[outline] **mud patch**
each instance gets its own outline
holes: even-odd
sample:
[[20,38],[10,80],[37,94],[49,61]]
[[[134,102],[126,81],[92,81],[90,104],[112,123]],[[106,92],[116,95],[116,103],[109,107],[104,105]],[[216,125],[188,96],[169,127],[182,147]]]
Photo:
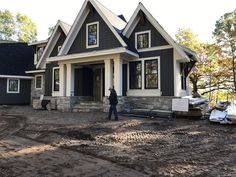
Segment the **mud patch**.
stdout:
[[62,136],[67,137],[72,139],[83,140],[95,141],[96,139],[90,134],[84,132],[78,131],[69,131],[65,132],[58,132],[56,133]]

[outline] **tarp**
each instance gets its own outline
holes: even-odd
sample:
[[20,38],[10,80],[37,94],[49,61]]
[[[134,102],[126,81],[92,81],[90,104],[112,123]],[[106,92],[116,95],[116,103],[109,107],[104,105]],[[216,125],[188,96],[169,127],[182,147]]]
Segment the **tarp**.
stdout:
[[209,120],[213,122],[218,122],[222,124],[229,124],[236,123],[236,106],[228,103],[226,104],[228,105],[224,106],[221,107],[225,109],[219,109],[219,103],[217,108],[217,105],[211,112]]

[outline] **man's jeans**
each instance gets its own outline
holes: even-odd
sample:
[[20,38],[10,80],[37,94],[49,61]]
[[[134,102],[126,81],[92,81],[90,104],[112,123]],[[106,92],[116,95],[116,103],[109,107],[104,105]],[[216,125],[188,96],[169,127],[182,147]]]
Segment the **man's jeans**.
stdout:
[[112,119],[111,118],[112,113],[114,110],[115,120],[118,120],[117,109],[116,108],[116,104],[111,104],[110,107],[109,112],[108,119]]

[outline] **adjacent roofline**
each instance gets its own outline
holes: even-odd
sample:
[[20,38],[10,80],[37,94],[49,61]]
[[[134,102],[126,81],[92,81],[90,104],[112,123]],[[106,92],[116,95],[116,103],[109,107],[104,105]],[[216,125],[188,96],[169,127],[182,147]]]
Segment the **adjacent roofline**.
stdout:
[[192,55],[192,57],[188,57],[195,61],[199,61],[200,59],[196,52],[185,46],[179,45],[181,49],[182,48],[184,51],[184,52],[188,53]]
[[[70,48],[73,43],[75,38],[82,26],[84,22],[84,21],[89,13],[90,9],[89,10],[88,5],[89,1],[101,17],[105,22],[109,28],[113,33],[116,37],[123,47],[127,47],[127,45],[122,38],[115,29],[106,17],[98,5],[98,2],[94,0],[85,0],[85,1],[77,16],[65,41],[63,45],[61,50],[58,55],[63,55],[67,54]],[[101,5],[100,3],[99,5]]]
[[70,60],[82,58],[85,58],[98,56],[109,55],[116,54],[125,53],[134,57],[139,58],[139,55],[123,47],[119,47],[119,48],[110,49],[106,50],[102,50],[90,52],[88,52],[77,54],[73,54],[61,56],[58,56],[47,58],[47,63],[57,61]]
[[[58,20],[58,21],[53,31],[52,35],[51,35],[44,51],[41,57],[36,66],[36,69],[38,69],[41,64],[43,60],[44,59],[48,57],[49,57],[50,54],[53,49],[53,48],[55,45],[60,36],[60,33],[58,33],[58,30],[60,26],[62,30],[67,37],[68,31],[64,25],[62,21]],[[66,25],[68,25],[67,23]]]
[[159,32],[167,41],[170,45],[172,45],[175,50],[179,53],[182,58],[188,60],[186,61],[190,61],[190,59],[185,53],[172,38],[163,28],[150,13],[144,6],[142,3],[139,3],[139,4],[129,21],[124,30],[123,31],[123,35],[127,37],[131,34],[134,29],[135,26],[133,25],[137,25],[136,19],[137,20],[138,20],[137,17],[140,10],[144,13],[149,21]]
[[48,42],[48,39],[45,39],[47,40],[43,40],[34,42],[27,44],[30,46],[34,45],[43,44]]
[[35,77],[30,76],[26,76],[14,75],[0,75],[0,78],[11,78],[24,79],[32,79]]
[[41,73],[45,72],[45,70],[31,70],[29,71],[25,71],[26,74]]

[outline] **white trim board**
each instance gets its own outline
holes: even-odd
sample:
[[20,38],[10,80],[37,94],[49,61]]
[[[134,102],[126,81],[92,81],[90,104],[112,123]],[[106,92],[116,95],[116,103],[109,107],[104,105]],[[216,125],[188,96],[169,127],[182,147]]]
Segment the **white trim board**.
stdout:
[[47,40],[38,41],[30,43],[27,45],[29,46],[41,44],[47,43],[48,42],[48,38]]
[[25,76],[11,75],[0,75],[0,78],[9,78],[22,79],[32,79],[35,77],[29,76]]
[[25,71],[26,74],[39,73],[44,73],[46,71],[44,70],[32,70],[30,71]]
[[118,54],[122,53],[126,53],[136,58],[139,58],[139,55],[125,48],[120,47],[120,48],[109,49],[107,50],[102,50],[90,52],[87,52],[78,54],[74,54],[62,56],[58,56],[49,58],[47,58],[47,63],[55,61],[59,61],[68,60],[78,59],[82,58],[93,57],[107,55]]
[[154,51],[161,50],[170,49],[174,48],[170,45],[164,45],[164,46],[150,47],[151,48],[139,49],[136,51],[140,52],[145,52]]
[[[12,93],[16,94],[20,93],[20,79],[12,78],[8,78],[7,81],[7,93]],[[17,80],[18,82],[18,90],[16,91],[9,91],[9,80]]]

